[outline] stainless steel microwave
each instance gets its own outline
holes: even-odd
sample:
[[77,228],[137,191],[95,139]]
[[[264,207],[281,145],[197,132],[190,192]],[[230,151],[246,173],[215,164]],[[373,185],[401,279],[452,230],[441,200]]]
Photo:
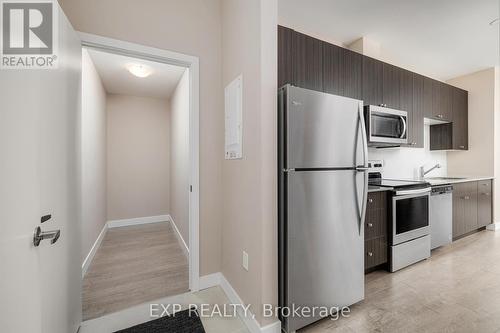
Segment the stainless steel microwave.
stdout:
[[367,134],[369,146],[376,147],[395,147],[409,143],[408,142],[408,113],[405,111],[396,110],[385,107],[372,105],[368,105],[364,107]]

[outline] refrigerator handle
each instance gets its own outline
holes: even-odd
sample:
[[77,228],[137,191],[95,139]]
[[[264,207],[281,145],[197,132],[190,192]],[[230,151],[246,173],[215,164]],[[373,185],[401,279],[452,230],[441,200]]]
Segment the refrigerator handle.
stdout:
[[360,236],[363,229],[364,222],[366,214],[367,205],[368,185],[368,175],[369,177],[368,168],[368,153],[367,136],[365,123],[363,111],[363,102],[360,102],[358,107],[359,117],[359,121],[362,134],[363,156],[363,166],[359,166],[355,169],[359,172],[364,172],[363,194],[358,226]]
[[359,120],[359,124],[361,129],[363,154],[363,167],[368,167],[368,150],[367,135],[365,121],[363,109],[363,102],[360,101],[358,106]]
[[367,199],[368,191],[368,169],[362,172],[364,172],[364,187],[362,200],[362,204],[360,216],[359,225],[359,233],[361,236],[362,229],[363,231],[364,222],[366,214],[367,205],[368,197]]

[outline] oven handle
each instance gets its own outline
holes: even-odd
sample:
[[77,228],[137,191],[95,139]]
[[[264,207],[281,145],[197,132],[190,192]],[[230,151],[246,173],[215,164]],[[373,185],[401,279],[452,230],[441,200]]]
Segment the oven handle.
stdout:
[[396,190],[395,193],[396,196],[405,195],[422,194],[431,192],[431,187],[427,187],[427,188],[418,189],[414,190],[399,190],[401,191]]
[[407,128],[406,121],[404,117],[402,116],[400,116],[401,120],[403,124],[403,130],[401,135],[400,138],[403,139],[406,134]]

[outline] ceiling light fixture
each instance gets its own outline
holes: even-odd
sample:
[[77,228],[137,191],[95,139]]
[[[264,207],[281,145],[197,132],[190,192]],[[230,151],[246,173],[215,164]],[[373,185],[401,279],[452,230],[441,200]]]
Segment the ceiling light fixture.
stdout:
[[130,73],[138,77],[143,78],[147,77],[152,74],[153,71],[152,70],[149,66],[141,64],[132,64],[127,67],[127,68]]
[[488,24],[491,26],[498,24],[499,20],[499,18],[497,18],[495,19]]

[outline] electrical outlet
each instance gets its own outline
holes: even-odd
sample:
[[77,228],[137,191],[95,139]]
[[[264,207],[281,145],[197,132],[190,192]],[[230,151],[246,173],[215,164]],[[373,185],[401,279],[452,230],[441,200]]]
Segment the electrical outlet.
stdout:
[[245,251],[243,251],[242,254],[242,264],[243,268],[247,271],[249,270],[249,257],[247,252]]

